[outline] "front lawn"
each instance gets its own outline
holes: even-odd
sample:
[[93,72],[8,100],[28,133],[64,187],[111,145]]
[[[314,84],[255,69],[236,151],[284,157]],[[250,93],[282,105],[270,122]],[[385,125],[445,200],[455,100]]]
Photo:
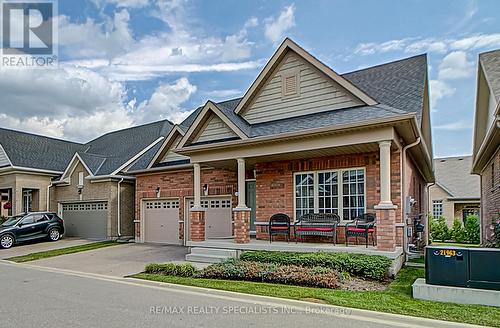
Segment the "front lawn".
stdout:
[[97,242],[81,245],[52,250],[41,252],[32,253],[25,255],[9,258],[6,260],[19,263],[32,261],[47,258],[63,255],[76,253],[106,247],[118,245],[121,244],[114,241],[105,241],[101,242]]
[[424,277],[424,269],[418,268],[403,268],[395,279],[385,291],[350,291],[321,288],[303,287],[255,282],[182,277],[142,273],[131,276],[135,278],[170,283],[252,294],[299,300],[317,300],[333,305],[406,315],[481,325],[500,327],[500,308],[476,305],[464,305],[418,300],[411,298],[412,283],[418,278]]
[[473,248],[477,248],[482,246],[478,244],[463,243],[445,242],[433,242],[432,241],[431,246],[451,246],[460,247]]

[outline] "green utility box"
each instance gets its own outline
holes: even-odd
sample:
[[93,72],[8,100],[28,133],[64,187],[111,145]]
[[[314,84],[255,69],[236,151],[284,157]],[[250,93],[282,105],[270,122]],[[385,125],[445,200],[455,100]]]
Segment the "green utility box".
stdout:
[[426,284],[487,289],[500,290],[500,249],[478,248],[471,248],[447,246],[426,246]]

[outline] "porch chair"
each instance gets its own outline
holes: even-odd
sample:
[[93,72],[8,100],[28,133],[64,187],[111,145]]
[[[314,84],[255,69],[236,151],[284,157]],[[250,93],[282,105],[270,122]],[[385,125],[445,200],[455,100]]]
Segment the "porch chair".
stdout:
[[273,215],[272,215],[269,221],[269,238],[270,244],[272,241],[272,236],[275,235],[285,235],[286,237],[286,241],[289,242],[290,232],[290,222],[291,220],[289,216],[283,213],[278,213]]
[[368,244],[369,235],[373,236],[372,237],[373,246],[375,246],[375,241],[374,237],[376,216],[374,213],[364,213],[358,218],[353,221],[346,224],[345,229],[346,245],[348,247],[349,237],[356,237],[356,245],[358,245],[358,237],[365,237],[365,242],[367,248]]
[[301,216],[297,221],[294,226],[294,234],[296,243],[299,236],[302,242],[304,236],[332,237],[333,245],[336,245],[337,239],[337,227],[340,221],[340,217],[334,213],[309,213]]

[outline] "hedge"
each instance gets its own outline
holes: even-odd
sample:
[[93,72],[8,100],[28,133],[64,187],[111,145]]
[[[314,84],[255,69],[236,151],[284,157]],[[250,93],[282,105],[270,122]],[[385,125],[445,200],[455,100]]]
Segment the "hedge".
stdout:
[[338,274],[335,270],[319,267],[315,267],[311,268],[293,265],[281,265],[269,263],[264,263],[248,261],[243,261],[234,259],[230,259],[225,262],[211,265],[195,274],[196,278],[219,279],[253,281],[283,284],[324,288],[339,288],[339,283]]
[[379,280],[383,280],[387,277],[388,271],[392,263],[390,259],[386,257],[377,255],[370,255],[346,253],[329,253],[325,252],[309,253],[289,252],[267,251],[250,251],[242,253],[240,260],[266,263],[271,263],[285,265],[292,265],[304,267],[320,267],[329,268],[341,272],[347,272],[359,276]]
[[188,263],[184,264],[178,264],[170,263],[162,264],[150,263],[145,268],[145,273],[156,274],[169,275],[173,276],[190,277],[194,275],[197,271],[193,265]]

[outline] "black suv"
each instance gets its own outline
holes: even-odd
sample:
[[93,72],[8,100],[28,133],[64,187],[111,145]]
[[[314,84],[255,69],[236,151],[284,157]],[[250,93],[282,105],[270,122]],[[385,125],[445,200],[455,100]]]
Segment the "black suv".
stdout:
[[14,216],[7,219],[4,223],[0,225],[0,248],[11,248],[14,244],[35,239],[47,238],[52,241],[56,241],[60,239],[64,233],[64,225],[63,220],[54,213],[48,212],[34,212],[36,213],[31,213]]

